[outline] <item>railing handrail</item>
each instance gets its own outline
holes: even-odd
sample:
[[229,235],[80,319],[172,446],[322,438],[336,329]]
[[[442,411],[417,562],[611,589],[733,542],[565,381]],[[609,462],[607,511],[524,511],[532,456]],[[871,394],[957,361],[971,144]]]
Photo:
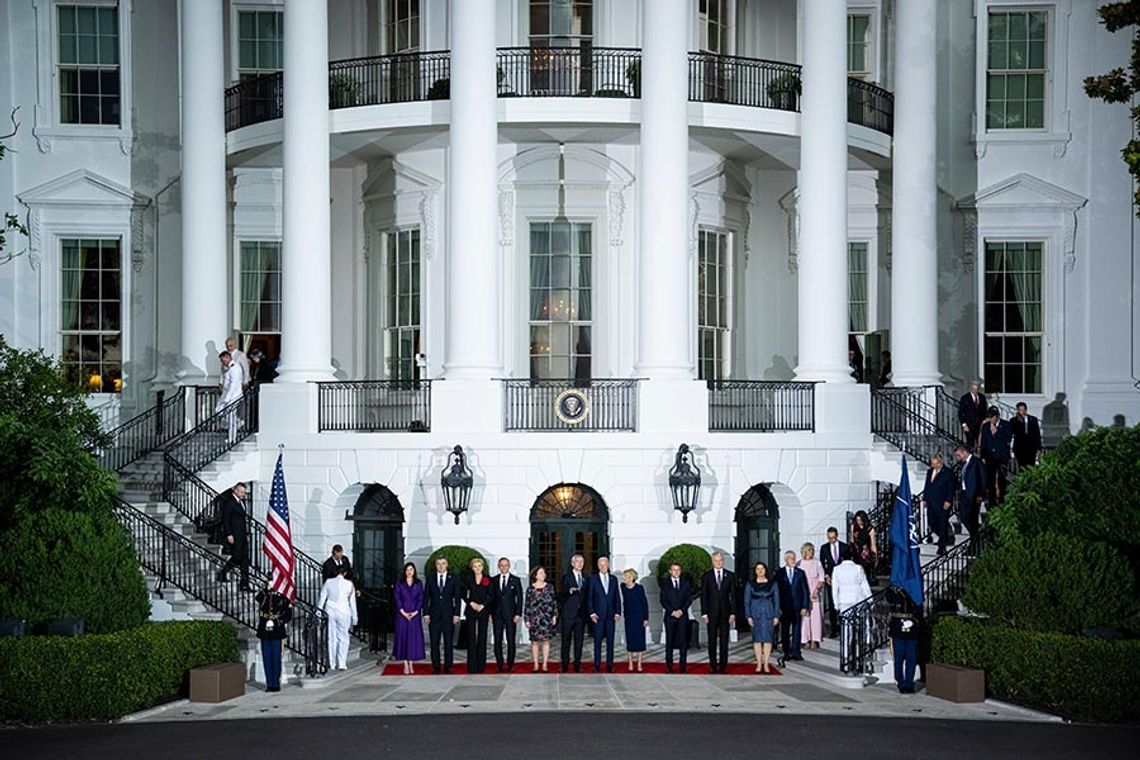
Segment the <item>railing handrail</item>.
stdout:
[[351,58],[334,60],[329,62],[330,69],[334,67],[341,67],[353,64],[368,63],[384,60],[393,60],[402,59],[413,60],[443,55],[450,55],[450,49],[439,49],[441,50],[407,51],[368,56],[360,56]]
[[[923,463],[928,465],[933,454],[952,451],[961,440],[950,436],[936,423],[937,409],[906,389],[871,389],[871,421],[872,433],[881,437]],[[932,452],[929,446],[920,446],[920,443],[928,443],[932,438],[938,444]],[[899,402],[899,398],[905,399],[905,403]]]
[[[168,398],[162,397],[161,403],[152,406],[106,433],[110,442],[100,449],[98,457],[101,467],[117,471],[136,461],[150,452],[163,446],[182,433],[185,419],[185,387],[181,387]],[[167,425],[167,415],[174,417],[170,423],[177,421],[177,425]]]
[[[496,46],[496,53],[516,53],[521,52],[532,53],[536,52],[555,56],[562,53],[580,53],[583,48],[582,46],[552,47],[545,47],[521,45],[523,46]],[[587,49],[594,51],[609,51],[627,53],[641,54],[643,48],[623,46],[600,46],[590,44]]]
[[815,432],[815,381],[790,380],[709,379],[705,381],[708,392],[709,431],[729,433]]
[[802,72],[802,65],[794,62],[781,61],[745,56],[690,50],[688,56],[690,60],[705,59],[723,60],[727,62],[735,62],[785,68],[790,72]]

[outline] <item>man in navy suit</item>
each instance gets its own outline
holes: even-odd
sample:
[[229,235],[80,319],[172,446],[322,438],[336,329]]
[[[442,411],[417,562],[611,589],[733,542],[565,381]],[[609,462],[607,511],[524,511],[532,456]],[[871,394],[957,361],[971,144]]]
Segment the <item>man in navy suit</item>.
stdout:
[[424,597],[423,616],[429,627],[432,667],[433,674],[440,673],[440,640],[442,639],[444,652],[443,663],[443,673],[450,673],[453,663],[453,636],[455,628],[459,621],[460,601],[460,590],[458,577],[448,571],[448,560],[444,557],[438,557],[435,563],[435,572],[427,574]]
[[988,419],[982,424],[980,454],[986,469],[987,489],[987,501],[990,505],[999,503],[1004,496],[1006,484],[1006,469],[1011,457],[1011,447],[1013,436],[1013,428],[1008,421],[1001,419],[1000,410],[995,405],[988,408]]
[[587,597],[587,607],[590,619],[595,623],[594,634],[594,672],[600,672],[601,660],[601,646],[604,639],[606,645],[606,668],[611,674],[614,670],[613,655],[615,624],[621,617],[621,600],[618,580],[609,573],[608,557],[602,556],[597,561],[598,572],[589,580],[589,591]]
[[981,426],[986,416],[986,397],[981,392],[981,383],[977,379],[970,383],[968,392],[961,397],[959,402],[958,417],[966,443],[969,447],[973,448],[979,445],[979,441]]
[[1037,418],[1029,414],[1026,403],[1020,401],[1016,406],[1016,414],[1011,421],[1013,436],[1013,453],[1018,465],[1022,469],[1035,466],[1042,447],[1042,438],[1040,425]]
[[959,497],[958,510],[960,519],[972,538],[979,532],[980,506],[986,491],[986,481],[984,469],[980,460],[973,456],[964,444],[956,446],[955,455],[961,465],[959,480]]
[[691,585],[681,577],[682,568],[679,563],[674,562],[669,567],[669,576],[662,582],[660,590],[660,602],[664,612],[664,627],[666,639],[666,669],[668,673],[673,673],[673,650],[679,648],[679,667],[682,674],[686,673],[689,624],[689,610],[693,597]]
[[832,575],[834,568],[843,561],[852,557],[848,544],[839,540],[839,533],[837,528],[833,526],[827,529],[827,543],[822,546],[819,551],[819,557],[825,577],[825,594],[829,618],[829,638],[837,638],[839,633],[838,618],[838,611],[832,593]]
[[[494,647],[498,672],[511,671],[514,665],[516,653],[517,626],[523,610],[523,593],[520,578],[510,573],[511,565],[510,560],[504,557],[498,560],[499,575],[493,579],[490,605],[493,628]],[[503,643],[505,638],[507,646],[506,664],[504,669]]]
[[776,578],[778,584],[780,604],[780,632],[782,649],[787,660],[802,660],[801,649],[801,621],[810,611],[810,591],[805,572],[796,567],[796,553],[790,550],[784,554],[785,567],[778,571]]
[[949,521],[957,488],[953,473],[946,466],[941,454],[935,453],[931,459],[931,466],[928,470],[922,495],[922,504],[926,511],[930,530],[937,539],[939,555],[945,554],[947,546],[953,545],[954,540]]
[[575,672],[581,672],[581,664],[587,609],[587,604],[585,598],[588,586],[588,578],[584,572],[584,557],[580,554],[574,554],[571,558],[571,570],[563,575],[559,595],[559,623],[561,631],[561,673],[569,672],[571,646],[573,643],[573,660]]

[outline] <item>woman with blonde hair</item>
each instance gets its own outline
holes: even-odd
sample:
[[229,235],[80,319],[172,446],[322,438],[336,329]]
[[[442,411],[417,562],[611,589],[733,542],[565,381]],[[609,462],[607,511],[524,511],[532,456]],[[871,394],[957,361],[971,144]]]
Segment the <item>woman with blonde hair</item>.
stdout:
[[810,594],[810,606],[808,615],[802,619],[801,638],[802,644],[809,649],[818,649],[822,640],[822,595],[826,580],[821,562],[815,558],[815,546],[808,541],[801,546],[801,558],[796,566],[804,571],[807,581]]
[[484,561],[477,557],[470,561],[471,576],[462,591],[462,598],[466,605],[465,620],[467,631],[467,668],[469,673],[480,673],[484,672],[486,662],[487,628],[490,611],[489,607],[492,590],[490,578],[485,575]]
[[643,672],[643,659],[646,648],[646,632],[649,625],[649,607],[644,586],[638,583],[638,573],[632,567],[623,571],[623,583],[620,588],[624,613],[624,628],[629,667],[629,672]]

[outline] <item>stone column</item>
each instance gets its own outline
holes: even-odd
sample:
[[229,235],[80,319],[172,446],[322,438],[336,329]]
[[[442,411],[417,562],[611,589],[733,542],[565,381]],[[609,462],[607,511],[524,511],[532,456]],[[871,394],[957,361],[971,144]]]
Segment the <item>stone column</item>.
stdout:
[[936,181],[937,113],[936,49],[936,0],[908,0],[896,5],[896,99],[893,155],[891,337],[893,386],[926,386],[941,383],[938,361],[938,326]]
[[224,108],[224,71],[223,3],[219,0],[200,2],[182,1],[180,11],[182,60],[181,79],[182,97],[181,120],[181,210],[182,284],[180,366],[176,376],[181,384],[216,383],[220,367],[216,354],[223,349],[228,332],[227,281],[227,216]]

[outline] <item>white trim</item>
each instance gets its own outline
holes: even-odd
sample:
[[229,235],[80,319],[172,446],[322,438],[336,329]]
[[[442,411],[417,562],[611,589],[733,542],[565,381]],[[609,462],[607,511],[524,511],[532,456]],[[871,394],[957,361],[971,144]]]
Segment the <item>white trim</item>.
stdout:
[[[230,4],[227,20],[228,26],[226,44],[225,48],[228,52],[229,64],[226,68],[226,72],[228,87],[239,82],[240,59],[239,42],[239,13],[253,11],[273,11],[284,12],[284,0],[241,0]],[[282,37],[282,49],[284,45]]]

